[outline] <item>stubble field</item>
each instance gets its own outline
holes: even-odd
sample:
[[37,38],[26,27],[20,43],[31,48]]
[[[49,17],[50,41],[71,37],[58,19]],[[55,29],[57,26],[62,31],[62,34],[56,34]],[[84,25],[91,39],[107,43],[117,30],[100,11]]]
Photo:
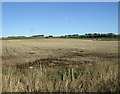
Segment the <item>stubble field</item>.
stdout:
[[3,84],[2,88],[3,92],[115,92],[119,90],[118,83],[118,41],[95,41],[91,40],[71,39],[21,39],[19,40],[3,40],[2,43],[2,66],[3,72],[2,76],[3,80]]

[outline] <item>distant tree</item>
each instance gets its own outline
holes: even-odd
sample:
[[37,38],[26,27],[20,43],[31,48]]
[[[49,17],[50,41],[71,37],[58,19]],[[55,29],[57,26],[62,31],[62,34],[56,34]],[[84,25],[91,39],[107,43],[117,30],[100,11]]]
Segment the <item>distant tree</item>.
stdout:
[[111,33],[107,33],[107,36],[111,38],[113,38],[111,37],[115,34]]
[[31,36],[34,37],[44,37],[44,35],[33,35],[35,36]]
[[60,36],[60,38],[64,38],[64,36]]
[[68,37],[71,37],[73,35],[68,35]]
[[46,39],[50,37],[46,36],[45,39],[46,37]]
[[78,34],[74,34],[71,36],[78,36]]
[[54,37],[51,35],[49,35],[49,37]]

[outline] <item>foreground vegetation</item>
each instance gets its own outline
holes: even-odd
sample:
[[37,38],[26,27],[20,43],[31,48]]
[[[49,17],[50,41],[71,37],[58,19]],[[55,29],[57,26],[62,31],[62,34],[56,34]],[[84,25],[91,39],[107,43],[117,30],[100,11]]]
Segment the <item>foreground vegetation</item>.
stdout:
[[118,85],[118,67],[116,62],[112,61],[113,62],[102,62],[92,65],[85,65],[77,67],[73,67],[69,68],[70,67],[62,68],[58,67],[54,68],[52,67],[48,67],[40,66],[39,68],[35,67],[27,69],[21,69],[13,68],[3,69],[3,92],[116,92],[119,90]]

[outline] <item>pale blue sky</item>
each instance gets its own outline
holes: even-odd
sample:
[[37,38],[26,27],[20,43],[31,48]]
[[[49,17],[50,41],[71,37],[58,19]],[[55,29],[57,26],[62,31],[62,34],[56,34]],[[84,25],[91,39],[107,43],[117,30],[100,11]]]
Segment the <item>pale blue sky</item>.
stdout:
[[96,3],[94,2],[63,2],[35,2],[37,3],[29,2],[21,2],[17,3],[9,2],[4,2],[2,5],[3,31],[2,35],[5,36],[29,36],[38,34],[49,35],[57,35],[76,34],[95,33],[118,33],[118,3],[116,2],[101,2]]

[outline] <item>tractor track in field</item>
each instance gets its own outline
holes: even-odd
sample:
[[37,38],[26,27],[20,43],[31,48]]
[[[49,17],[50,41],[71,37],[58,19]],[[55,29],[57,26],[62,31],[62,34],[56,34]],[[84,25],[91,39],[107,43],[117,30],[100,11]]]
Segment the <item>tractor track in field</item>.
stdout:
[[8,64],[12,66],[19,65],[21,66],[25,64],[29,63],[33,66],[38,66],[40,65],[35,62],[41,62],[40,64],[47,66],[63,66],[87,64],[98,62],[106,61],[110,61],[118,58],[117,51],[118,49],[117,42],[111,42],[103,41],[105,42],[99,41],[93,41],[79,40],[75,40],[69,39],[71,40],[66,40],[60,39],[62,40],[56,39],[47,39],[41,40],[43,39],[33,40],[29,40],[25,39],[27,40],[3,40],[3,50],[2,48],[3,54],[2,56],[3,60],[3,65],[8,65]]
[[[18,69],[27,69],[31,67],[33,68],[34,66],[34,68],[45,67],[62,67],[60,68],[67,67],[72,67],[76,66],[74,67],[79,67],[83,65],[93,65],[98,63],[94,60],[95,58],[95,57],[103,61],[107,60],[105,59],[111,59],[109,60],[115,59],[118,57],[111,55],[113,56],[109,55],[105,57],[106,56],[100,57],[98,54],[94,55],[90,55],[90,52],[89,54],[73,53],[75,54],[71,53],[68,53],[70,54],[57,58],[55,58],[51,57],[53,58],[38,59],[34,61],[25,63],[26,64],[20,64],[15,67]],[[87,60],[88,59],[81,60],[81,58],[85,58],[85,57],[91,57],[91,60],[90,58]]]

